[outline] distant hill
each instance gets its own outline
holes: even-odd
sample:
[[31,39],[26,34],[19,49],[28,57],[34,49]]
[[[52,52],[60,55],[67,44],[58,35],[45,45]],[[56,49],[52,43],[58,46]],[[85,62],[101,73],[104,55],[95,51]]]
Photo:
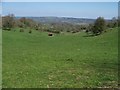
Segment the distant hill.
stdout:
[[[95,19],[79,18],[75,18],[67,17],[25,17],[41,23],[49,23],[47,24],[52,23],[65,23],[78,24],[87,24],[94,23]],[[21,17],[16,17],[19,18]]]
[[[44,24],[48,23],[46,24],[55,23],[64,23],[77,24],[81,25],[82,24],[89,24],[94,23],[96,19],[83,18],[79,18],[65,17],[25,17],[41,23],[46,23]],[[106,20],[108,22],[111,20]],[[20,18],[22,17],[18,17],[16,18]]]

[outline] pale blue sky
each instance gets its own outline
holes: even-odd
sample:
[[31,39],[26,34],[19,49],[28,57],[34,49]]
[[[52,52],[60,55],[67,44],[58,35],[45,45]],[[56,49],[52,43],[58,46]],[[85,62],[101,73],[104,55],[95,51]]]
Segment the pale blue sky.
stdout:
[[2,2],[119,2],[119,0],[2,0]]
[[44,16],[50,16],[67,17],[71,17],[88,18],[96,18],[100,16],[102,16],[107,19],[111,19],[110,18],[118,16],[118,3],[116,2],[3,2],[2,5],[2,10],[3,8],[2,14],[5,15],[12,13],[16,15],[17,16],[32,16],[36,17],[37,15],[37,17]]

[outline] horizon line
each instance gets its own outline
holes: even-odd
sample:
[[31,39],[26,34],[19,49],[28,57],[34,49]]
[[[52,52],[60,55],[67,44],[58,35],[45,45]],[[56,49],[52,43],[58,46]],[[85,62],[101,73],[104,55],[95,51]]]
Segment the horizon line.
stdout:
[[[97,19],[99,17],[103,17],[104,19],[108,19],[109,20],[113,18],[113,17],[117,18],[119,16],[114,16],[110,18],[106,18],[102,16],[99,16],[95,18],[83,17],[79,17],[67,16],[17,16],[13,14],[15,17],[50,17],[63,18],[71,18],[84,19]],[[10,15],[11,14],[6,14],[8,15],[1,15],[2,17]]]

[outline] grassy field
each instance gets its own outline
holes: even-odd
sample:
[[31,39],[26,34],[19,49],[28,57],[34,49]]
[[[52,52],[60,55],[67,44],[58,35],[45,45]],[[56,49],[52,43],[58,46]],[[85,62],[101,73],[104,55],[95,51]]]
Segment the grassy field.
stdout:
[[2,29],[0,29],[0,90],[2,87]]
[[40,88],[51,88],[55,87],[60,88],[70,87],[68,88],[75,87],[81,87],[79,88],[88,87],[93,87],[91,88],[100,87],[117,87],[118,73],[117,75],[118,69],[118,51],[118,45],[118,35],[117,37],[118,31],[116,27],[115,29],[111,30],[108,31],[108,32],[96,37],[86,37],[86,34],[83,32],[77,34],[67,33],[60,34],[49,37],[47,33],[46,32],[42,32],[34,31],[30,34],[29,34],[26,29],[26,32],[20,32],[17,30],[16,32],[12,31],[3,31],[3,44],[2,42],[3,48],[3,84],[2,82],[3,87],[10,88],[16,88],[14,87],[21,88],[29,87]]

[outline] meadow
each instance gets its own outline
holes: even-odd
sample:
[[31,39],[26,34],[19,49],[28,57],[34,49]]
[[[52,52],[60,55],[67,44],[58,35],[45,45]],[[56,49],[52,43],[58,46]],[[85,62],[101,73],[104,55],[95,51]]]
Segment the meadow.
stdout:
[[0,90],[2,87],[2,29],[0,29]]
[[43,32],[32,30],[32,32],[33,33],[29,34],[27,28],[25,32],[19,32],[18,27],[15,32],[14,31],[2,31],[3,35],[2,50],[2,66],[3,70],[2,73],[2,77],[3,79],[2,84],[4,88],[28,88],[26,87],[35,88],[81,88],[90,87],[94,88],[99,87],[117,87],[118,81],[118,32],[117,28],[115,28],[111,30],[107,30],[107,32],[102,34],[98,36],[91,37],[87,37],[85,32],[76,33],[74,34],[70,33],[66,33],[56,34],[53,36],[48,36],[48,32]]

